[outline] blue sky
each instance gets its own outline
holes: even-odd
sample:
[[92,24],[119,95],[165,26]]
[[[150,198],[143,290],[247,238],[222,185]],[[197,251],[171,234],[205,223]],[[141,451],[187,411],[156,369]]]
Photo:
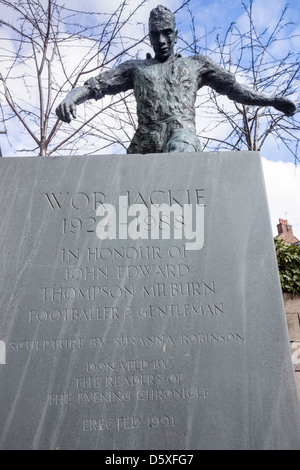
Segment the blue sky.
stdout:
[[[265,159],[264,166],[265,177],[270,208],[272,226],[275,234],[278,218],[287,218],[293,226],[295,235],[300,239],[300,175],[299,168],[295,169],[292,157],[283,146],[278,147],[271,138],[263,148],[262,155]],[[231,23],[235,22],[241,29],[247,27],[241,0],[190,0],[190,7],[195,18],[195,23],[198,35],[202,36],[211,31],[215,28],[216,31],[208,36],[206,41],[211,48],[214,44],[216,33],[223,35]],[[284,0],[254,0],[254,13],[256,24],[261,31],[265,28],[272,25],[286,3]],[[300,17],[299,0],[290,0],[287,19],[295,24],[290,26],[288,31],[290,38],[288,47],[296,52],[300,52],[300,39],[292,36],[300,32]],[[147,24],[150,10],[158,4],[164,5],[174,11],[178,8],[181,2],[177,0],[149,0],[138,14],[136,20],[141,24],[131,29],[130,33],[137,37],[143,33],[142,24]],[[119,0],[111,0],[107,2],[96,0],[64,0],[63,3],[68,7],[104,12],[113,11],[120,2]],[[185,8],[177,14],[177,23],[180,33],[187,37],[191,37],[190,32],[190,16]],[[0,135],[2,150],[5,156],[14,156],[13,146],[21,146],[20,134],[16,131],[15,136],[11,136],[12,147],[8,146],[4,136]],[[140,2],[137,0],[129,0],[129,8],[133,8]],[[150,48],[145,45],[143,53],[149,52]],[[246,5],[250,2],[245,0]],[[292,99],[298,100],[297,96]],[[205,40],[202,46],[205,47]],[[282,50],[282,54],[286,51]]]
[[[190,3],[192,9],[196,15],[197,20],[206,26],[207,30],[211,30],[214,27],[226,28],[233,21],[238,21],[243,14],[242,2],[239,0],[206,0],[191,0]],[[254,13],[257,13],[255,19],[265,27],[269,25],[272,19],[274,19],[279,11],[288,3],[289,7],[289,17],[294,23],[299,24],[299,19],[300,15],[299,10],[299,0],[291,0],[287,2],[280,0],[264,0],[260,1],[254,2]],[[247,0],[244,2],[248,4]]]

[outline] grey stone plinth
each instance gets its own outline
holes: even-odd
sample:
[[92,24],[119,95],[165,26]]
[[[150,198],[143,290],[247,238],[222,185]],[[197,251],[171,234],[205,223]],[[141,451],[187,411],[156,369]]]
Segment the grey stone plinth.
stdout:
[[[162,449],[175,450],[204,449],[299,449],[299,406],[259,153],[250,152],[73,157],[67,158],[16,158],[0,160],[1,273],[0,278],[0,449]],[[151,221],[150,205],[175,204],[183,213],[161,215],[158,228],[165,238],[139,238],[144,221]],[[198,246],[188,247],[188,231],[196,228]],[[113,237],[114,223],[121,213],[122,218]],[[124,221],[124,214],[127,206],[132,211]],[[182,210],[190,205],[192,216]],[[134,239],[123,236],[129,231]],[[165,228],[171,226],[169,238]],[[111,238],[103,238],[108,231]]]

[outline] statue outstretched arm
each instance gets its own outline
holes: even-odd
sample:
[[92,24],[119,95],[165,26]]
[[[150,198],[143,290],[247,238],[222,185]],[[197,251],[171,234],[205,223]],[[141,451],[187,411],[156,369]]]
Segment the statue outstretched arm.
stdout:
[[65,122],[70,123],[72,118],[76,119],[76,106],[84,102],[89,99],[93,98],[93,94],[92,90],[85,86],[80,86],[82,87],[77,87],[71,90],[67,95],[67,96],[60,104],[56,109],[56,113],[59,119]]
[[297,112],[297,106],[293,101],[281,96],[275,96],[273,97],[265,95],[238,83],[235,79],[234,75],[224,69],[211,61],[211,60],[207,58],[207,64],[206,69],[203,74],[202,81],[202,85],[208,85],[219,93],[225,95],[232,100],[245,105],[264,106],[271,106],[290,117]]
[[102,98],[107,94],[113,95],[123,91],[127,91],[128,89],[133,88],[132,77],[132,71],[134,67],[134,61],[127,61],[120,65],[95,77],[88,79],[83,86],[74,88],[68,93],[66,97],[59,105],[56,109],[56,114],[62,121],[70,123],[72,118],[76,118],[76,106],[90,99],[98,100]]
[[246,105],[263,106],[271,106],[283,113],[287,116],[292,116],[297,112],[297,107],[295,103],[285,97],[279,96],[270,97],[250,89],[235,82],[232,86],[231,89],[227,95],[230,99],[242,104]]

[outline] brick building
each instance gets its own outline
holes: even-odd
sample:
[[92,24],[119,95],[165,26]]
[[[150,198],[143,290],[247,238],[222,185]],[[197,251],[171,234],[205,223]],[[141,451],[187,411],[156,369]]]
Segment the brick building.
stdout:
[[283,239],[287,245],[289,245],[300,244],[300,241],[294,236],[292,226],[288,224],[288,221],[284,219],[279,219],[279,223],[277,226],[278,234],[275,238],[279,239]]

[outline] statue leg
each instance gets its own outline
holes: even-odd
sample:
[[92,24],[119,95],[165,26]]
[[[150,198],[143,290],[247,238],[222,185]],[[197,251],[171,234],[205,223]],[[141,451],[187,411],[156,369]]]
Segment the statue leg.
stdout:
[[165,134],[165,130],[161,125],[159,130],[148,129],[144,129],[140,127],[137,130],[127,150],[127,154],[141,154],[158,153],[162,153],[165,145],[166,139]]
[[196,152],[200,152],[202,151],[200,142],[198,138],[194,132],[189,130],[181,129],[174,132],[172,136],[167,143],[163,151],[165,153],[171,153],[175,152],[177,153]]

